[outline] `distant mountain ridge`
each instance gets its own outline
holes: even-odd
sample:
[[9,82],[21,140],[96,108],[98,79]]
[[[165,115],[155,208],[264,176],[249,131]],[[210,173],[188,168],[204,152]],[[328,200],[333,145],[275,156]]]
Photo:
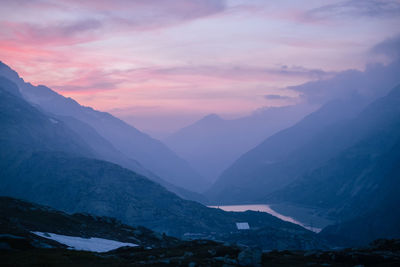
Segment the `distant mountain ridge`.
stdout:
[[207,178],[210,182],[214,182],[221,172],[234,162],[242,154],[246,152],[258,144],[263,140],[276,132],[292,125],[316,108],[310,105],[300,105],[281,107],[273,107],[260,109],[247,116],[235,119],[228,120],[222,118],[216,114],[210,114],[164,139],[164,142],[174,151],[189,162],[202,176]]
[[[0,75],[5,77],[16,83],[25,99],[38,106],[45,111],[58,116],[74,118],[89,125],[100,135],[132,162],[136,160],[146,169],[172,184],[194,191],[201,191],[205,189],[207,185],[203,178],[192,169],[184,160],[180,158],[159,141],[154,139],[131,126],[107,113],[97,111],[89,107],[82,106],[71,98],[66,98],[44,86],[34,86],[26,82],[14,71],[2,62],[0,62]],[[138,164],[135,164],[139,169]]]
[[[330,127],[335,127],[343,121],[355,116],[366,104],[362,99],[353,99],[351,100],[338,100],[329,102],[316,111],[308,115],[293,126],[276,133],[248,152],[242,155],[237,161],[224,171],[216,182],[207,193],[210,198],[220,203],[260,202],[265,195],[281,188],[288,184],[309,167],[328,158],[330,154],[337,150],[336,145],[325,141],[318,140],[316,137],[325,131],[330,131]],[[328,153],[318,153],[318,149],[322,148]]]

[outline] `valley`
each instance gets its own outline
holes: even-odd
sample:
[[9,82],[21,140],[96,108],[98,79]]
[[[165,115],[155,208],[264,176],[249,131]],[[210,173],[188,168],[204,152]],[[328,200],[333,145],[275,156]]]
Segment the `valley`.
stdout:
[[263,266],[346,267],[398,267],[400,261],[400,0],[263,1],[225,0],[19,0],[0,3],[0,266],[11,267],[105,266],[259,267]]

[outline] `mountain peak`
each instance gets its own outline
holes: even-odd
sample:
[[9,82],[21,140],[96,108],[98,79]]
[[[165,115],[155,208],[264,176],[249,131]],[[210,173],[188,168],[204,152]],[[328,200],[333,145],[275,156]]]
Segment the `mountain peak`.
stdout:
[[3,76],[8,79],[14,83],[18,86],[19,90],[21,90],[20,86],[24,83],[24,81],[15,70],[6,64],[4,62],[0,61],[0,75]]

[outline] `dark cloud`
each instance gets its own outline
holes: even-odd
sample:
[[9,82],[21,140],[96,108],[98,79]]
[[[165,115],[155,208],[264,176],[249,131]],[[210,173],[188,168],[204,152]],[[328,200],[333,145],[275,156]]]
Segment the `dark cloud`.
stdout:
[[385,65],[380,63],[368,64],[364,71],[352,70],[348,70],[337,73],[332,77],[327,79],[308,82],[300,85],[288,87],[290,89],[301,93],[303,97],[310,103],[315,104],[322,104],[333,99],[354,97],[355,96],[367,98],[374,98],[385,95],[392,88],[400,84],[400,35],[385,40],[377,44],[371,48],[371,53],[378,54],[382,54],[388,56],[391,60],[389,64]]
[[[31,0],[17,0],[6,4],[4,10],[0,11],[3,18],[0,22],[0,33],[4,40],[20,43],[51,45],[68,45],[96,40],[102,35],[109,32],[128,31],[145,31],[168,27],[218,13],[224,11],[226,7],[224,0],[176,0],[172,1],[160,0],[84,0]],[[37,18],[36,22],[16,22],[11,19],[7,19],[5,12],[19,8],[25,8],[43,16]],[[51,14],[54,13],[76,14],[85,19],[59,19]]]
[[73,5],[79,8],[84,8],[87,12],[97,14],[102,14],[109,24],[115,24],[121,27],[128,27],[132,30],[149,30],[167,27],[204,17],[223,12],[226,8],[225,0],[176,0],[172,1],[160,0],[116,0],[112,1],[106,0],[88,0],[84,1],[78,0],[63,0],[66,7]]
[[95,35],[94,32],[102,27],[102,23],[97,20],[87,19],[89,20],[82,20],[78,21],[54,23],[46,25],[42,25],[30,23],[22,23],[8,22],[6,21],[0,22],[0,32],[3,36],[3,38],[12,41],[33,44],[54,45],[59,44],[64,45],[85,42],[95,39]]
[[379,17],[381,18],[396,17],[400,16],[400,2],[396,0],[349,0],[347,1],[342,1],[338,3],[326,5],[310,10],[305,13],[306,17],[317,19],[324,19],[328,17],[352,17],[356,16],[369,17]]
[[396,36],[395,36],[384,41],[374,46],[371,50],[372,53],[377,54],[384,55],[388,57],[393,60],[398,59],[400,58],[400,34]]
[[366,98],[376,98],[384,95],[391,89],[399,84],[400,84],[400,61],[397,60],[387,65],[377,64],[371,64],[366,67],[365,71],[351,70],[344,71],[337,74],[333,77],[329,79],[310,82],[300,85],[287,88],[301,93],[304,98],[310,103],[315,104],[322,104],[331,100],[343,98],[347,98],[356,96]]
[[70,24],[60,24],[62,25],[52,26],[55,28],[49,27],[44,30],[48,31],[51,30],[49,31],[59,32],[64,35],[68,36],[70,35],[74,35],[78,33],[89,31],[101,28],[102,27],[102,23],[100,21],[91,19],[93,20],[87,20],[74,22]]

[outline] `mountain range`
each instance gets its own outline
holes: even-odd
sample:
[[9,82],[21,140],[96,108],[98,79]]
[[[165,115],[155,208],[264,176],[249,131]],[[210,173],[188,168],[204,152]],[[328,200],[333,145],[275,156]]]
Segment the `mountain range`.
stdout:
[[68,212],[83,212],[101,216],[114,217],[124,223],[134,226],[142,226],[177,237],[184,237],[193,234],[221,240],[233,240],[231,234],[236,231],[236,222],[247,221],[254,230],[266,235],[274,234],[272,239],[248,238],[247,242],[267,248],[278,246],[284,248],[314,248],[323,246],[324,242],[314,233],[294,224],[286,222],[266,213],[256,212],[233,213],[206,207],[198,203],[182,199],[159,184],[139,174],[115,164],[97,158],[96,153],[81,137],[68,127],[67,123],[33,106],[22,98],[17,86],[3,77],[0,86],[0,124],[1,128],[0,141],[2,148],[0,155],[0,195],[19,198]]
[[[398,211],[400,182],[400,85],[390,90],[384,88],[374,96],[352,93],[326,103],[306,116],[290,127],[278,131],[278,124],[273,124],[276,132],[241,156],[224,171],[212,187],[205,194],[214,204],[275,203],[307,207],[334,222],[317,235],[297,225],[282,221],[266,213],[249,211],[241,213],[229,212],[203,206],[200,202],[207,202],[203,196],[187,189],[205,190],[207,182],[183,160],[159,141],[151,138],[113,116],[80,105],[73,100],[64,97],[44,86],[34,86],[23,81],[16,72],[2,63],[0,67],[0,136],[0,195],[19,198],[52,207],[69,213],[84,212],[102,216],[110,216],[132,226],[144,226],[156,231],[183,238],[194,237],[246,243],[265,248],[320,248],[329,243],[344,246],[365,244],[377,238],[398,238],[400,221]],[[215,141],[214,149],[223,150],[224,143],[218,141],[229,127],[240,123],[224,120],[214,114],[181,131],[182,143],[203,140],[204,149],[192,154],[203,155],[212,151],[210,144]],[[246,235],[236,234],[235,222],[248,222],[252,228]],[[295,106],[266,112],[282,114],[295,112]],[[217,155],[226,160],[233,149]],[[208,178],[217,173],[211,165]],[[244,133],[239,131],[228,143]],[[171,161],[162,161],[171,156]]]

